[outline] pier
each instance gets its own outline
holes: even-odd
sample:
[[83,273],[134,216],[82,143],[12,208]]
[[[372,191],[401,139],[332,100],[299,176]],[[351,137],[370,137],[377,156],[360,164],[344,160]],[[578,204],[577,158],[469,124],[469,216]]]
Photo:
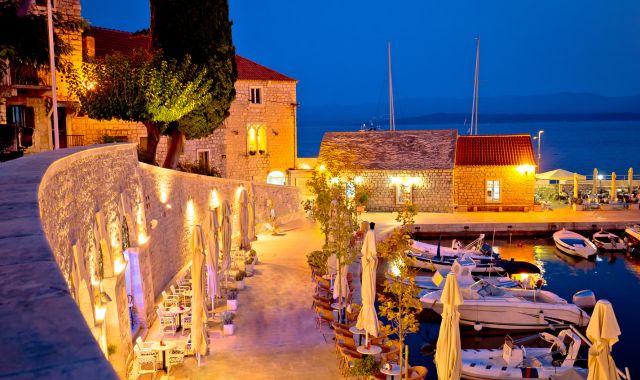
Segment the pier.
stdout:
[[[640,212],[637,205],[633,205],[634,209],[605,211],[601,210],[591,211],[574,211],[568,208],[548,211],[516,212],[470,212],[448,213],[418,213],[415,218],[415,225],[416,232],[420,237],[455,236],[471,236],[483,233],[489,236],[495,232],[495,236],[541,236],[550,237],[552,233],[562,228],[578,232],[589,232],[601,229],[616,231],[624,230],[626,226],[640,223]],[[390,230],[399,224],[395,220],[395,213],[367,213],[362,214],[362,219],[375,222],[380,231]]]

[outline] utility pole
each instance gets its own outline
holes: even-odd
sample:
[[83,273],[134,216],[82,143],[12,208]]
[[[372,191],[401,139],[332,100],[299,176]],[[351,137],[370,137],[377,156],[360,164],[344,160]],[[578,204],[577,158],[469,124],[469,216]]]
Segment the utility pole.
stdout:
[[59,132],[58,109],[57,95],[56,72],[54,42],[54,34],[52,12],[52,0],[47,0],[47,11],[48,33],[50,67],[52,99],[53,130],[54,148],[55,150],[60,149]]

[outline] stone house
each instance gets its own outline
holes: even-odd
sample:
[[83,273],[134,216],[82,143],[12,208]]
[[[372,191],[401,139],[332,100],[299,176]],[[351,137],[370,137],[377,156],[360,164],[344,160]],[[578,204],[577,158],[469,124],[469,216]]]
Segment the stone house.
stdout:
[[406,130],[401,131],[343,132],[325,133],[320,149],[318,164],[331,168],[340,169],[340,175],[352,179],[356,186],[363,186],[369,196],[367,211],[397,211],[408,201],[414,205],[418,211],[439,212],[453,212],[453,180],[454,162],[457,130]]
[[[239,80],[235,83],[236,99],[231,105],[230,114],[221,127],[205,138],[186,142],[179,161],[215,168],[223,177],[279,184],[289,183],[288,170],[295,167],[296,155],[296,114],[298,105],[296,95],[297,81],[239,55],[236,59]],[[22,68],[13,65],[9,73],[0,78],[0,128],[11,128],[15,136],[11,150],[19,150],[25,139],[17,131],[29,128],[33,130],[32,144],[25,149],[26,154],[34,153],[53,149],[52,123],[50,119],[51,87],[48,70],[39,71]],[[65,85],[64,77],[58,72],[57,84],[60,148],[94,144],[106,141],[133,142],[145,147],[147,132],[143,124],[118,120],[97,121],[82,114],[77,100],[73,98]],[[65,59],[78,68],[85,62],[92,62],[114,52],[129,54],[135,49],[149,47],[149,36],[91,26],[85,32],[64,36],[74,49]],[[73,17],[80,17],[80,0],[57,0],[54,8]],[[157,161],[162,163],[167,149],[167,139],[163,138],[158,147]],[[31,11],[42,12],[47,8],[39,5],[42,1],[35,1]]]
[[457,140],[454,171],[454,198],[458,211],[494,210],[498,211],[517,210],[527,211],[532,209],[534,200],[536,163],[530,135],[479,135],[475,136],[459,136]]

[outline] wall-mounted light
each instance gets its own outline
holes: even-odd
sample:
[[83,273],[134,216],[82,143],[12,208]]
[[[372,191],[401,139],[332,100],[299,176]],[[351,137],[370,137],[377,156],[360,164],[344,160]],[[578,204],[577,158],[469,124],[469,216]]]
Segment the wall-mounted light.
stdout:
[[535,172],[535,166],[526,164],[525,165],[521,165],[515,168],[521,174],[527,175]]
[[216,189],[211,191],[210,204],[210,208],[211,210],[215,209],[219,207],[220,203]]
[[306,164],[301,164],[300,166],[299,164],[299,169],[308,170],[312,169],[311,168],[310,165]]
[[115,259],[114,264],[114,271],[116,275],[120,274],[121,273],[125,270],[127,265],[127,261],[122,258],[119,257]]
[[355,177],[354,178],[354,183],[357,185],[363,184],[364,180],[362,176],[357,176]]
[[143,245],[147,243],[150,239],[150,238],[147,234],[143,232],[139,232],[138,237],[138,245],[142,246]]

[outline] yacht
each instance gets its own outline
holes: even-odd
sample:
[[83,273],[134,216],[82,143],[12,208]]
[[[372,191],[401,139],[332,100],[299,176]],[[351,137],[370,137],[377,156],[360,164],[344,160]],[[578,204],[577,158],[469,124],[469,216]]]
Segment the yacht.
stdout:
[[[484,327],[496,329],[515,330],[543,330],[553,326],[557,327],[569,325],[586,326],[590,320],[589,316],[584,310],[549,291],[536,289],[508,288],[498,287],[481,280],[469,286],[460,288],[465,302],[459,307],[461,325],[472,326],[477,329]],[[424,308],[431,309],[440,315],[444,306],[440,301],[442,290],[435,291],[425,291],[421,293],[420,300]]]
[[626,249],[626,245],[622,239],[616,235],[603,229],[593,234],[592,239],[593,243],[601,250],[615,251],[624,250]]
[[581,235],[563,228],[562,230],[558,231],[553,234],[553,239],[558,250],[566,254],[587,259],[597,253],[597,249],[596,245]]
[[547,379],[556,376],[568,375],[572,372],[578,372],[581,378],[587,374],[586,369],[575,367],[582,342],[581,338],[570,329],[564,329],[557,336],[547,333],[539,333],[538,338],[544,342],[543,347],[518,345],[507,335],[502,349],[463,349],[461,355],[462,362],[461,377],[467,379],[491,379],[500,380],[505,379],[538,378]]

